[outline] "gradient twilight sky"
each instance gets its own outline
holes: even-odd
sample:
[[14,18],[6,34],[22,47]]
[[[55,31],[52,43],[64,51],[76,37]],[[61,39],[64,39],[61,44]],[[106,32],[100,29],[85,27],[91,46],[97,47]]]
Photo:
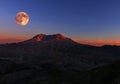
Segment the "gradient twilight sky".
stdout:
[[[70,37],[79,42],[91,44],[116,44],[120,44],[120,0],[0,0],[0,43],[6,43],[11,42],[24,40],[32,37],[37,34],[41,33],[50,34],[61,33],[69,37]],[[28,13],[30,17],[30,21],[28,25],[24,27],[21,27],[16,24],[15,19],[16,14],[22,11],[26,12]]]

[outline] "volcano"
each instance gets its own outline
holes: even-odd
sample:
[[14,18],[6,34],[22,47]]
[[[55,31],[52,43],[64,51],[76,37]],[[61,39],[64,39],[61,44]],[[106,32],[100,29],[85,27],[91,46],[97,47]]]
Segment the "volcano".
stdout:
[[45,43],[58,42],[62,42],[75,43],[73,40],[61,34],[45,35],[47,34],[39,34],[30,39],[22,42],[20,43]]
[[[1,77],[2,79],[0,79],[0,84],[13,84],[13,80],[15,84],[20,84],[15,82],[19,80],[19,82],[24,83],[20,81],[23,79],[28,83],[28,79],[36,81],[36,80],[40,79],[41,82],[42,78],[45,81],[50,81],[52,77],[53,79],[51,80],[56,80],[56,77],[61,78],[57,80],[59,83],[59,80],[63,79],[63,81],[68,80],[68,78],[74,82],[73,84],[77,83],[78,84],[91,84],[91,83],[87,83],[86,82],[86,80],[90,81],[94,81],[96,83],[92,83],[93,84],[99,83],[100,79],[101,80],[104,81],[104,76],[106,80],[105,74],[106,75],[109,83],[109,79],[113,77],[114,74],[119,77],[120,77],[119,71],[120,57],[120,47],[118,46],[111,46],[107,45],[107,46],[98,47],[87,45],[81,44],[74,41],[72,39],[65,36],[61,34],[45,35],[47,34],[40,34],[36,35],[30,39],[21,42],[8,44],[0,45],[0,68],[1,66],[0,74],[1,76],[4,74],[5,76]],[[93,80],[91,79],[87,79],[89,78],[93,78]],[[100,82],[100,84],[105,84],[103,83]],[[120,79],[116,79],[114,80],[118,80]],[[33,83],[31,84],[35,84],[37,83]],[[49,83],[45,83],[43,84],[47,84]],[[49,84],[53,84],[53,81],[52,83]],[[81,83],[82,80],[83,83]],[[119,62],[114,62],[117,61]],[[100,78],[97,77],[99,76]],[[15,79],[10,79],[13,78]],[[97,80],[98,82],[95,81]]]
[[74,41],[72,39],[65,36],[61,34],[45,35],[47,34],[38,34],[32,37],[32,38],[21,42],[9,44],[5,44],[0,46],[0,56],[1,58],[10,59],[22,63],[20,62],[35,63],[52,63],[58,66],[59,64],[61,67],[65,67],[75,69],[87,69],[89,68],[98,66],[104,64],[109,63],[116,60],[120,59],[119,55],[120,53],[120,47],[108,46],[98,47],[87,45],[81,44]]

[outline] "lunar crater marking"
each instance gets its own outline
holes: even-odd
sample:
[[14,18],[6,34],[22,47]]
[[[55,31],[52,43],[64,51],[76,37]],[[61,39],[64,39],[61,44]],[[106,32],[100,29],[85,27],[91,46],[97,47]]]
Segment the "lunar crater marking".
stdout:
[[19,12],[16,16],[15,20],[16,18],[16,23],[21,26],[23,26],[27,25],[29,21],[29,17],[27,13],[23,12]]

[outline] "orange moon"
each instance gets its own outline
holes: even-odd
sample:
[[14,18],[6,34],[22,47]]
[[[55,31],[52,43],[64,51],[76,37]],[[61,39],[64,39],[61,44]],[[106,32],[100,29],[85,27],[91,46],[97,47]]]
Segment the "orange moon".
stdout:
[[29,15],[25,12],[20,12],[16,15],[15,20],[16,18],[16,23],[21,26],[24,26],[28,24],[29,20]]

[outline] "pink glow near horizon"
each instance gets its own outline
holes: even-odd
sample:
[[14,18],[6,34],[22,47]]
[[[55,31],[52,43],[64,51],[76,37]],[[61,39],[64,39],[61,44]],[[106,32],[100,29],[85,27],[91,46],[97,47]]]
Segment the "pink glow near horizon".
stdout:
[[86,44],[96,46],[110,45],[115,45],[120,46],[120,40],[111,40],[99,39],[95,40],[94,38],[94,40],[90,39],[85,39],[73,38],[73,40],[77,42],[82,44]]
[[0,37],[0,44],[9,43],[11,43],[23,41],[29,39],[29,37],[23,37],[25,38],[21,37],[17,37],[19,38],[8,36],[3,36],[5,37]]

